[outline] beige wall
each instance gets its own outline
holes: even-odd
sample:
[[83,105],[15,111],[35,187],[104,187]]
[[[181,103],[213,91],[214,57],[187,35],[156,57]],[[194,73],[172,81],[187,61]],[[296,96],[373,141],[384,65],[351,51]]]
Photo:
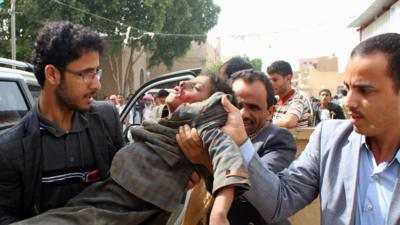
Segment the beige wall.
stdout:
[[338,61],[337,57],[333,55],[334,56],[325,56],[314,58],[310,58],[300,59],[299,62],[299,71],[304,71],[302,72],[308,71],[312,69],[314,69],[318,70],[322,72],[337,72],[338,70]]
[[299,60],[299,71],[294,72],[294,75],[292,81],[292,85],[296,88],[302,91],[309,97],[313,96],[317,97],[320,90],[325,88],[329,89],[334,96],[337,92],[338,86],[343,85],[343,74],[338,72],[338,60],[336,56],[332,55],[333,56],[325,56],[313,58],[307,58]]
[[[101,81],[102,85],[102,88],[97,95],[98,99],[102,99],[106,96],[113,94],[122,94],[126,97],[130,93],[131,93],[139,87],[146,81],[150,78],[146,75],[148,74],[147,65],[147,55],[145,51],[139,58],[136,63],[132,67],[132,72],[128,74],[128,82],[124,83],[126,92],[124,93],[118,93],[117,86],[115,81],[112,76],[111,68],[107,58],[104,55],[101,62],[104,73]],[[122,68],[125,69],[128,62],[130,52],[130,48],[125,48],[122,52],[122,58],[121,56],[122,64]],[[133,60],[139,56],[139,52],[135,51]]]
[[188,69],[197,68],[207,69],[211,65],[220,60],[220,51],[218,47],[215,48],[208,44],[207,42],[198,44],[198,43],[193,41],[191,49],[187,53],[184,57],[174,60],[174,64],[172,68],[168,71],[164,64],[154,67],[150,69],[150,76],[153,77],[172,71],[176,71]]
[[[138,60],[132,67],[132,71],[128,76],[128,82],[124,84],[126,87],[126,93],[120,93],[126,96],[130,93],[132,93],[140,87],[145,82],[157,76],[171,71],[175,71],[194,68],[200,68],[205,69],[219,60],[220,60],[220,47],[214,47],[208,44],[207,42],[198,44],[197,42],[192,42],[192,46],[185,56],[175,60],[172,68],[168,71],[165,65],[162,64],[147,70],[148,61],[151,54],[147,52],[145,52],[140,56]],[[112,94],[118,94],[116,83],[112,77],[110,65],[105,57],[102,60],[102,67],[104,71],[104,75],[101,81],[102,83],[102,90],[97,94],[97,99],[101,99]],[[122,53],[122,60],[123,68],[126,68],[130,52],[130,48],[125,48]],[[138,51],[135,51],[134,59],[138,58]]]
[[313,69],[306,73],[298,73],[296,77],[292,81],[294,86],[301,90],[309,97],[313,96],[317,97],[320,90],[326,88],[332,92],[332,96],[336,94],[339,85],[343,85],[343,73],[333,72],[323,72]]

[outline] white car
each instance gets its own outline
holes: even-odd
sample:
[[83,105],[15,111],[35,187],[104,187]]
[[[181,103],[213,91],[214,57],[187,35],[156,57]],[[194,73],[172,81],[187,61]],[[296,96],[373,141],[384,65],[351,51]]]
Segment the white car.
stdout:
[[[40,87],[33,73],[22,70],[23,69],[29,69],[30,65],[26,63],[0,58],[0,132],[1,132],[17,123],[29,110],[31,110],[40,92]],[[15,66],[22,69],[12,69],[5,66]]]

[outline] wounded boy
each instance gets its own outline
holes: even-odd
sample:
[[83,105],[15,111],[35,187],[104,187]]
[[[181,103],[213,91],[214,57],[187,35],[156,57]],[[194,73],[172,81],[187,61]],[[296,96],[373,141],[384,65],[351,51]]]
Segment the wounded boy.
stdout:
[[[238,148],[232,139],[219,129],[226,123],[227,115],[221,103],[222,96],[226,93],[233,95],[228,85],[217,76],[213,75],[201,75],[190,81],[183,82],[168,96],[166,101],[170,113],[168,117],[155,122],[145,121],[143,127],[131,129],[135,142],[119,150],[113,159],[109,178],[104,181],[93,184],[67,203],[65,207],[51,210],[32,218],[16,223],[17,224],[128,224],[165,224],[171,212],[175,211],[185,195],[185,188],[190,178],[191,173],[196,170],[205,178],[206,182],[216,197],[215,203],[221,207],[226,207],[221,216],[211,217],[210,224],[229,224],[226,216],[233,198],[233,191],[237,194],[249,188],[249,182],[247,178],[247,171],[244,165]],[[213,177],[209,174],[205,168],[190,163],[179,149],[176,139],[177,129],[186,123],[197,129],[213,163]]]

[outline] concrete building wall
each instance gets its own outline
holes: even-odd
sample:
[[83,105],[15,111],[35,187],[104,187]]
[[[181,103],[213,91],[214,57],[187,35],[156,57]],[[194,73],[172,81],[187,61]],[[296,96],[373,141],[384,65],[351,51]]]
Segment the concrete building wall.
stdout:
[[360,34],[360,42],[372,36],[384,33],[391,32],[400,32],[400,0],[375,0],[361,15],[348,26],[353,27],[358,27]]
[[[103,57],[101,65],[104,71],[104,75],[102,79],[102,90],[97,94],[97,99],[104,99],[104,97],[113,94],[122,94],[126,96],[138,89],[143,84],[149,80],[159,75],[174,71],[196,68],[200,68],[205,69],[220,60],[220,47],[214,47],[208,44],[207,42],[203,43],[192,42],[191,48],[184,57],[176,59],[172,68],[168,71],[166,66],[162,64],[158,66],[148,69],[148,60],[151,54],[147,52],[142,53],[137,61],[132,67],[127,80],[129,81],[124,83],[125,87],[125,93],[118,93],[118,91],[116,83],[112,76],[112,70],[107,58]],[[130,48],[125,48],[122,52],[122,57],[121,57],[123,68],[126,68],[130,53]],[[135,51],[134,60],[138,57],[139,51]]]
[[202,43],[198,43],[193,41],[191,49],[187,52],[185,56],[181,58],[175,59],[173,67],[169,71],[163,63],[158,66],[154,67],[150,69],[150,77],[152,78],[157,76],[168,72],[196,68],[207,69],[211,65],[218,61],[220,58],[220,50],[211,46],[206,42]]
[[307,73],[299,73],[297,78],[292,80],[293,86],[304,92],[308,97],[314,96],[317,97],[320,90],[325,88],[329,89],[334,96],[337,92],[338,87],[343,85],[343,74],[336,72],[322,72],[318,70],[313,69]]
[[299,59],[299,71],[295,72],[292,81],[292,86],[300,90],[309,97],[314,96],[318,96],[319,91],[326,88],[330,89],[330,90],[334,96],[337,92],[338,86],[341,86],[343,83],[343,74],[338,72],[338,60],[336,56],[322,56],[322,57]]
[[299,59],[299,71],[307,71],[311,69],[316,69],[322,72],[337,72],[338,70],[338,61],[337,56],[334,55],[330,56],[325,56],[314,58]]
[[[133,60],[139,57],[135,64],[132,66],[131,70],[128,74],[127,82],[124,82],[125,88],[125,93],[119,93],[116,82],[112,75],[113,71],[108,60],[107,56],[103,56],[101,64],[104,72],[101,82],[102,84],[102,88],[99,92],[97,96],[98,99],[104,99],[104,97],[113,94],[121,94],[126,97],[127,96],[138,88],[145,82],[149,79],[147,67],[147,53],[145,52],[139,56],[139,52],[135,51]],[[129,58],[130,52],[130,48],[125,48],[122,52],[121,62],[122,64],[121,69],[125,70],[127,66]]]
[[387,11],[370,24],[361,31],[361,41],[373,36],[387,32],[389,32],[391,27],[390,24],[390,13],[391,12]]

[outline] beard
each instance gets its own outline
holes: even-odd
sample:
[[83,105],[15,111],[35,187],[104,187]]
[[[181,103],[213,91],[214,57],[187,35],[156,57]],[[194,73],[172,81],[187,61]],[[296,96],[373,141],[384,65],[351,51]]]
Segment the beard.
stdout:
[[59,106],[62,108],[73,111],[77,111],[78,112],[83,113],[88,111],[88,109],[80,107],[75,103],[73,98],[69,95],[68,94],[69,89],[66,87],[64,79],[56,89],[55,92],[55,96]]

